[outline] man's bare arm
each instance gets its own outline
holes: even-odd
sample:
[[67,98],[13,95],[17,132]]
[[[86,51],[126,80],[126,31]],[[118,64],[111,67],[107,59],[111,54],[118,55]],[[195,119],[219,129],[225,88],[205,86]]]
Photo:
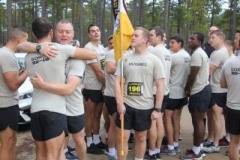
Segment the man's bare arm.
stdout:
[[103,86],[105,86],[105,77],[102,70],[100,68],[96,62],[89,64],[96,75],[98,80],[102,83]]
[[72,95],[75,90],[79,84],[80,82],[80,78],[76,76],[69,76],[67,79],[67,80],[66,84],[62,83],[49,83],[44,81],[40,75],[36,74],[36,77],[31,77],[30,79],[32,83],[34,88],[37,88],[45,90],[45,91],[60,95],[64,96],[68,96]]
[[5,82],[10,90],[15,91],[21,86],[27,77],[27,70],[25,69],[19,76],[18,72],[14,71],[8,72],[3,73],[3,77]]
[[200,69],[200,67],[198,66],[191,66],[190,69],[190,74],[189,74],[185,88],[185,93],[188,97],[190,94],[190,92],[193,85],[196,80],[197,75]]
[[[53,46],[51,42],[46,42],[42,44],[41,45],[41,49],[39,51],[41,54],[46,56],[50,58],[54,58],[57,54],[57,48]],[[25,41],[26,42],[23,42],[19,44],[18,43],[17,49],[22,52],[31,53],[35,53],[37,52],[36,49],[37,44],[35,43],[33,43]]]

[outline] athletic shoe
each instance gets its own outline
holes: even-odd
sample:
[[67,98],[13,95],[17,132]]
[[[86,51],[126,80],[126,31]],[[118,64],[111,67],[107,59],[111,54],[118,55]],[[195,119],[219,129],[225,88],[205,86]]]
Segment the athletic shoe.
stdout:
[[98,155],[103,154],[104,154],[104,151],[99,148],[94,144],[93,143],[88,147],[87,148],[87,153],[92,154]]
[[200,152],[203,159],[206,155],[204,151],[202,150],[200,150]]
[[203,151],[207,153],[219,153],[220,151],[220,147],[218,146],[216,147],[212,142],[211,145],[204,147],[203,146]]
[[203,146],[210,146],[212,142],[210,142],[208,138],[206,138],[203,143]]
[[78,157],[72,153],[68,151],[65,153],[65,158],[68,160],[78,160]]
[[98,147],[100,149],[107,149],[108,147],[109,146],[103,143],[104,142],[100,142],[94,146]]
[[175,149],[169,150],[168,146],[165,146],[161,148],[161,152],[159,153],[164,154],[166,154],[172,156],[176,155],[176,153]]
[[144,156],[144,160],[157,160],[157,158],[155,154],[153,155],[149,156],[151,155],[146,155]]
[[200,152],[197,154],[194,153],[194,151],[190,150],[188,151],[183,155],[182,155],[181,159],[186,160],[201,160],[202,158],[201,152]]
[[[202,150],[200,150],[201,157],[204,158],[206,155],[204,151]],[[192,149],[187,149],[186,152],[187,153],[192,151]]]
[[157,159],[158,160],[163,160],[161,158],[161,154],[159,153],[154,154],[156,155]]
[[179,147],[178,145],[178,147],[174,147],[176,153],[180,153],[181,151]]
[[229,142],[226,138],[225,136],[219,140],[219,146],[221,147],[225,147],[229,146]]
[[75,148],[73,147],[67,146],[68,152],[74,152],[75,150]]

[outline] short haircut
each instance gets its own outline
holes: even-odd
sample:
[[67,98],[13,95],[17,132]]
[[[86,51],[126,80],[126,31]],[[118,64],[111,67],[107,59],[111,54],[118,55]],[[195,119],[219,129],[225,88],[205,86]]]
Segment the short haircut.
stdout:
[[155,32],[156,36],[160,36],[162,41],[164,36],[165,31],[163,29],[162,30],[160,26],[155,26],[149,29],[151,30],[155,30]]
[[220,30],[215,30],[211,32],[210,35],[213,35],[214,34],[218,36],[219,37],[223,37],[221,38],[225,39],[225,34]]
[[57,22],[59,23],[56,24],[56,28],[54,29],[57,29],[58,25],[61,24],[70,24],[72,27],[74,31],[74,29],[73,25],[69,20],[65,19],[63,19]]
[[42,17],[39,17],[35,19],[32,23],[32,31],[38,40],[39,39],[40,39],[48,35],[48,34],[52,29],[52,27],[50,23],[47,19]]
[[195,34],[199,42],[200,41],[202,45],[204,42],[204,34],[201,32],[195,32],[192,34]]
[[236,33],[240,33],[240,29],[238,29],[237,28]]
[[185,46],[184,45],[184,40],[182,36],[178,34],[173,36],[169,39],[172,40],[174,40],[179,43],[180,42],[181,43],[181,47]]
[[113,35],[110,35],[108,38],[108,42],[113,39]]
[[142,32],[143,38],[144,36],[147,40],[148,43],[150,36],[150,35],[149,31],[146,29],[142,27],[137,27],[133,30],[141,30]]
[[20,27],[15,26],[11,28],[9,34],[9,40],[13,41],[17,39],[19,36],[24,36],[22,35],[27,34],[27,31],[24,29],[26,28]]
[[99,27],[95,24],[90,24],[88,27],[88,33],[90,33],[90,31],[91,27],[95,27],[93,26]]

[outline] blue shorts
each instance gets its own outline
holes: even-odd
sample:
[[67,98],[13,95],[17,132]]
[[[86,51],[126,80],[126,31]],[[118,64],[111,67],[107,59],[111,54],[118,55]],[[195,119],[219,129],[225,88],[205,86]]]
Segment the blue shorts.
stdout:
[[69,133],[74,134],[79,132],[82,131],[82,130],[85,126],[85,117],[83,113],[82,115],[76,116],[67,116],[67,125]]
[[12,106],[4,108],[0,108],[0,131],[6,130],[5,129],[9,126],[12,130],[16,131],[18,130],[19,114],[20,114],[19,107],[18,105],[13,105],[15,106]]
[[[153,111],[153,109],[143,110],[133,108],[126,104],[124,104],[126,107],[126,112],[124,116],[124,129],[129,130],[134,129],[136,131],[144,131],[150,129],[151,125],[151,115]],[[121,126],[121,122],[119,113],[117,113],[116,120],[116,126],[120,128]]]
[[67,127],[67,119],[66,115],[54,112],[46,111],[40,111],[31,114],[31,130],[33,138],[38,141],[46,141],[53,138],[57,137],[63,133],[64,132],[66,136],[68,134]]
[[189,99],[189,106],[188,104],[189,112],[191,113],[195,111],[204,112],[206,112],[210,103],[211,99],[211,95],[212,93],[211,88],[208,84],[207,86],[205,86],[203,90],[195,94],[190,96]]
[[227,108],[227,114],[226,123],[227,129],[230,134],[236,135],[240,135],[240,110],[234,110],[228,107]]
[[111,116],[115,113],[117,112],[117,106],[115,97],[105,96],[104,95],[104,100],[106,107],[108,111],[108,114],[112,115]]
[[166,108],[168,110],[173,110],[171,111],[175,110],[179,110],[184,106],[188,104],[188,99],[186,96],[185,98],[177,99],[173,99],[169,98],[168,105]]
[[99,103],[104,101],[102,91],[100,90],[93,90],[83,89],[82,93],[85,99],[85,101],[88,101],[89,98],[92,102]]
[[226,106],[227,98],[227,93],[212,93],[211,100],[209,107],[212,107],[216,104],[220,107],[224,108]]

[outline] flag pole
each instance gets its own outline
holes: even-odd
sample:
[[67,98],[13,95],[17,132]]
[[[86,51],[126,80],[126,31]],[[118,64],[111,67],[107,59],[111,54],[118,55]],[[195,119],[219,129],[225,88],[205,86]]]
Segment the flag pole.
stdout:
[[[121,28],[120,30],[120,47],[121,45],[120,49],[121,65],[121,95],[123,99],[124,93],[124,85],[123,70],[123,33],[121,32]],[[121,120],[121,154],[123,160],[123,158],[125,153],[124,152],[124,114],[121,114],[121,118],[120,116]],[[121,21],[120,22],[121,24]]]

